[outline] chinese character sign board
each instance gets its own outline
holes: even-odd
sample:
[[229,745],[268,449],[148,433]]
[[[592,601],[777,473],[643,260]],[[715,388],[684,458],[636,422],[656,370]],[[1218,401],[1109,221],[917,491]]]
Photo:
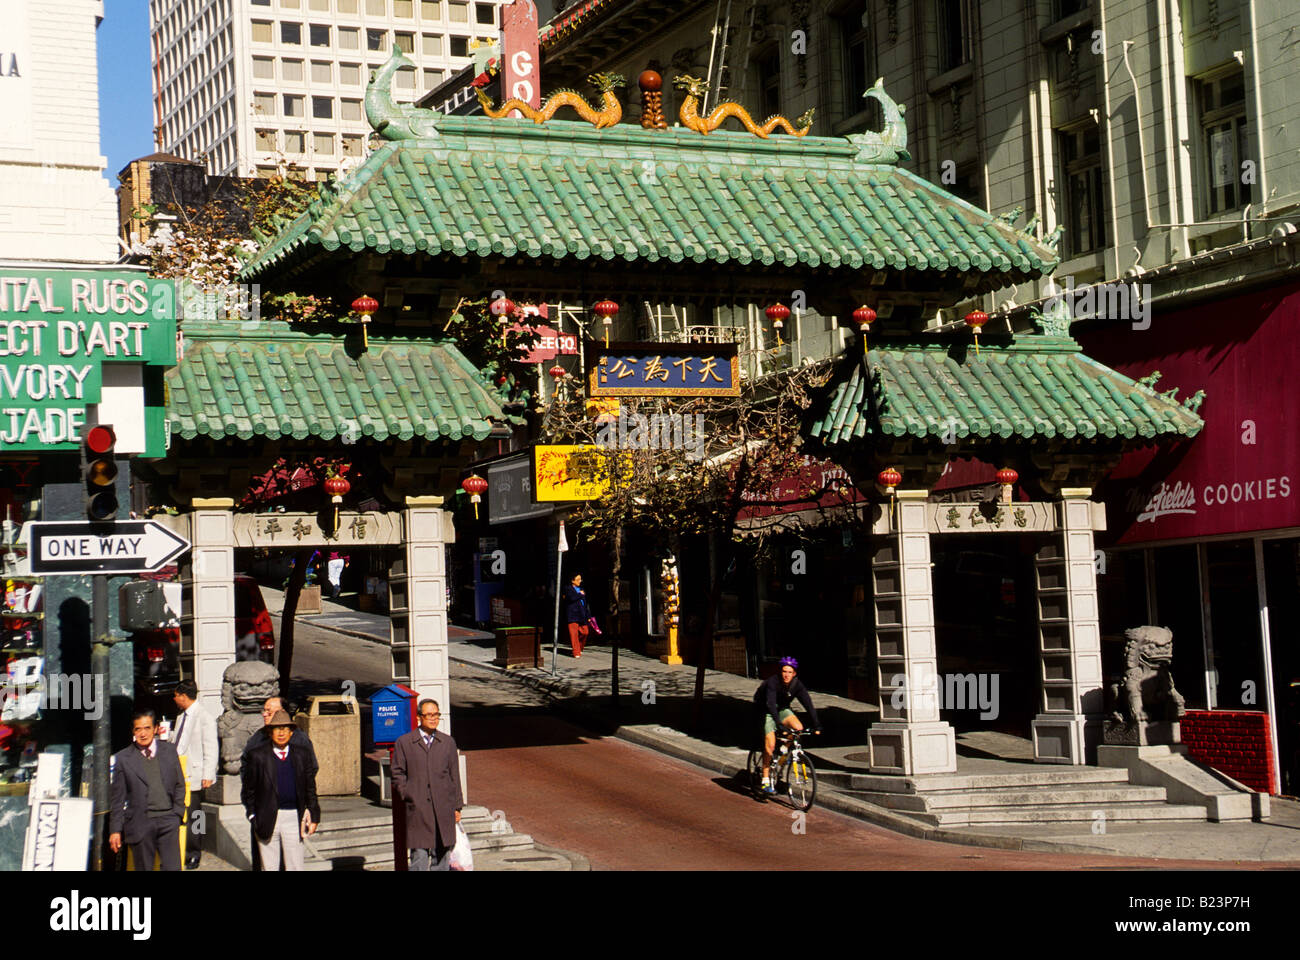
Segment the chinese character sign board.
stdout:
[[607,347],[591,340],[586,345],[588,396],[593,397],[638,396],[642,397],[710,396],[739,397],[740,385],[738,350],[736,343],[681,344],[669,343],[612,343]]
[[[596,500],[606,493],[611,482],[610,469],[615,460],[609,451],[594,445],[569,446],[563,445],[538,445],[533,448],[534,482],[535,497],[538,502]],[[629,454],[619,454],[618,458],[630,463]]]

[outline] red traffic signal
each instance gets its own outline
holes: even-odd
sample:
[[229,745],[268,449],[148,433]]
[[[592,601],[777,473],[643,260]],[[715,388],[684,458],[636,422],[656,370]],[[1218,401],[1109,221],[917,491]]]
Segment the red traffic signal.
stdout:
[[112,427],[107,425],[96,425],[88,430],[84,438],[83,459],[83,478],[86,490],[85,506],[87,517],[94,521],[106,521],[115,519],[118,512],[118,502],[115,489],[118,472],[118,467],[114,457],[116,437]]

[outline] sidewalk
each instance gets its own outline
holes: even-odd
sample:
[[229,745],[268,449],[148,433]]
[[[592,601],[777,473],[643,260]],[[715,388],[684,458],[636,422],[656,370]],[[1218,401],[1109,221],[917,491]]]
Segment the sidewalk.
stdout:
[[[612,653],[608,646],[587,646],[581,659],[574,659],[562,643],[553,676],[550,644],[544,645],[544,669],[495,666],[495,637],[490,633],[449,625],[449,657],[455,662],[496,672],[554,696],[556,709],[593,728],[731,777],[744,770],[748,749],[737,746],[754,738],[752,701],[756,680],[712,670],[706,672],[703,724],[708,740],[680,732],[692,728],[695,667],[670,665],[626,650],[619,650],[619,704],[616,711],[611,697]],[[1102,836],[1068,825],[989,826],[981,829],[932,827],[826,785],[819,785],[817,806],[862,819],[917,838],[1002,849],[1208,860],[1218,862],[1300,864],[1300,802],[1272,798],[1272,819],[1267,823],[1223,823],[1113,824]],[[813,691],[812,696],[829,736],[811,753],[834,768],[850,747],[864,751],[865,731],[879,711],[872,705]],[[361,613],[324,601],[324,614],[301,618],[317,627],[388,644],[389,621],[386,615]]]

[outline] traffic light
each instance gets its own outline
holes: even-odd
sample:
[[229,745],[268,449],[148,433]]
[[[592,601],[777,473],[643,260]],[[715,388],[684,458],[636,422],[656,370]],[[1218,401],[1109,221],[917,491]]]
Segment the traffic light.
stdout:
[[117,518],[118,504],[115,487],[118,469],[114,456],[116,438],[112,426],[98,425],[87,430],[83,445],[83,473],[86,490],[86,512],[89,519],[95,521],[108,521]]

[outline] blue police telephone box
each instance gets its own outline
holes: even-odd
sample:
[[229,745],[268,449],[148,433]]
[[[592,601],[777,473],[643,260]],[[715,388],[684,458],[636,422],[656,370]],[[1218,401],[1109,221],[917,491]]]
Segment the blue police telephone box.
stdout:
[[387,746],[393,744],[399,737],[415,728],[416,691],[401,684],[394,683],[378,691],[371,696],[372,739],[376,746]]

